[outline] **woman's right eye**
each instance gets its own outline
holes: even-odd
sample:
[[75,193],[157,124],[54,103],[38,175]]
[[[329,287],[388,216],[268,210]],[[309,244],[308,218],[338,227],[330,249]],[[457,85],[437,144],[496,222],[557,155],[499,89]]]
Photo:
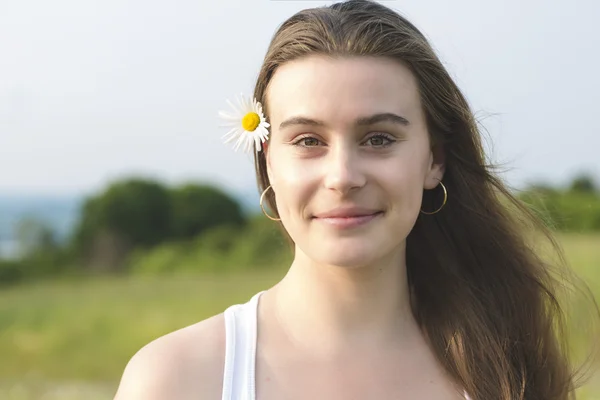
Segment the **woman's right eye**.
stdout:
[[293,144],[298,146],[307,147],[313,147],[319,144],[319,140],[313,137],[307,136],[306,137],[302,137],[294,142]]

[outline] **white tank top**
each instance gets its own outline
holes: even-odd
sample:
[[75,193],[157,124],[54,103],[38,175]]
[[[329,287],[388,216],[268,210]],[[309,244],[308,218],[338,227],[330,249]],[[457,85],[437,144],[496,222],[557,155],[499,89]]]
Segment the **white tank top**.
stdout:
[[[257,334],[257,315],[258,301],[263,291],[254,295],[247,303],[234,305],[226,309],[224,313],[226,338],[225,360],[223,384],[222,400],[255,400],[255,365]],[[465,392],[465,400],[470,400],[469,396]]]

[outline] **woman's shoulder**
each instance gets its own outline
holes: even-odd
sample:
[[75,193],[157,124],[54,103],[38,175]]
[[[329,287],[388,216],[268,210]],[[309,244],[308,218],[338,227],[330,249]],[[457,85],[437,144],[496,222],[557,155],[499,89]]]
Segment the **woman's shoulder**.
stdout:
[[165,399],[182,400],[193,399],[220,400],[221,396],[225,354],[225,328],[224,317],[222,313],[207,319],[157,338],[143,347],[132,356],[124,371],[114,400],[142,400]]

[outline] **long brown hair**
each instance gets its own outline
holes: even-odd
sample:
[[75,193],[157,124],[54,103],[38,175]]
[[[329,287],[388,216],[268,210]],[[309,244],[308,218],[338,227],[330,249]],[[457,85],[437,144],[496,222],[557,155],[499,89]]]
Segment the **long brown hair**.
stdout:
[[[533,230],[542,233],[559,255],[559,265],[565,265],[561,250],[548,229],[511,192],[486,163],[477,123],[465,98],[441,63],[423,34],[411,23],[391,9],[367,0],[351,0],[329,6],[303,10],[292,16],[279,27],[271,41],[256,83],[254,95],[262,103],[267,117],[270,112],[266,94],[272,76],[281,64],[309,55],[386,57],[398,60],[408,66],[417,79],[432,146],[442,146],[446,157],[444,182],[449,194],[447,205],[436,215],[420,215],[407,239],[407,271],[412,298],[413,313],[437,358],[451,377],[475,399],[574,399],[574,374],[567,349],[565,330],[565,313],[561,307],[557,293],[565,281],[557,278],[548,264],[534,249],[528,233]],[[255,166],[260,192],[269,186],[264,151],[255,154]],[[265,199],[270,209],[277,210],[273,192],[269,191]],[[424,204],[430,200],[431,191],[424,191]]]

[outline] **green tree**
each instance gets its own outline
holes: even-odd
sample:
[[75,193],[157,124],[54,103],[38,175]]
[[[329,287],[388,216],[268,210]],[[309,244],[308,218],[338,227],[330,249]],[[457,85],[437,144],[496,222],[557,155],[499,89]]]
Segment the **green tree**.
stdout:
[[595,193],[597,189],[592,176],[588,174],[582,174],[574,178],[570,186],[570,191],[574,192],[585,193]]
[[188,239],[199,235],[213,228],[224,225],[244,226],[246,221],[240,206],[236,200],[217,188],[208,185],[186,184],[171,191],[172,232],[174,239]]
[[160,243],[170,237],[171,212],[169,190],[157,182],[145,179],[128,179],[113,183],[103,192],[87,199],[83,206],[81,218],[74,235],[74,245],[88,266],[103,269],[113,269],[120,266],[131,250],[138,247],[150,247]]

